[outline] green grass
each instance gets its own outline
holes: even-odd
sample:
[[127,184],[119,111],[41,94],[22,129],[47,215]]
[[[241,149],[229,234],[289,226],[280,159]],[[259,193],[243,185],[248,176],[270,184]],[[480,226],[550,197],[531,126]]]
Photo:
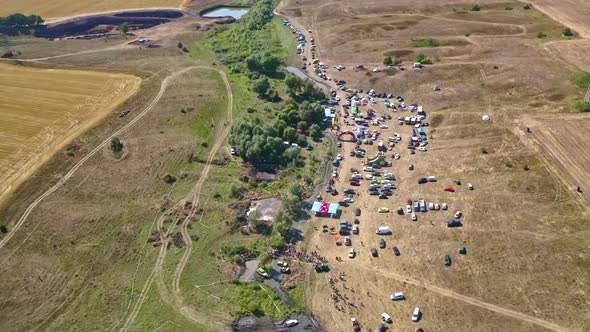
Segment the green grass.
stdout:
[[573,82],[579,87],[585,89],[587,89],[590,84],[590,72],[587,72],[581,71],[577,73],[576,73],[574,77],[573,78]]
[[426,39],[420,39],[415,41],[415,47],[435,47],[444,46],[447,44],[445,43],[432,38],[428,38]]
[[304,294],[305,296],[305,283],[299,283],[292,289],[287,291],[287,293],[293,301],[294,306],[293,304],[290,309],[294,312],[299,313],[304,313],[306,312],[305,301]]

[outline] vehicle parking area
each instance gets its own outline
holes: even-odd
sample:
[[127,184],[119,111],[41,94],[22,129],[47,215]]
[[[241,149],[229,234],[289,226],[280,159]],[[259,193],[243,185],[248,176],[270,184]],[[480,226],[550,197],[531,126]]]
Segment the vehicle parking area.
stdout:
[[[389,75],[380,61],[384,55],[364,59],[366,47],[380,48],[380,44],[359,46],[357,37],[352,36],[340,47],[358,51],[359,56],[333,50],[321,51],[335,41],[322,26],[329,20],[354,21],[356,11],[340,17],[339,11],[354,10],[345,4],[343,9],[333,4],[321,6],[316,19],[302,20],[314,34],[320,33],[315,43],[319,49],[315,55],[324,65],[324,75],[340,101],[334,106],[337,126],[332,130],[335,136],[343,132],[337,153],[341,155],[334,180],[335,196],[322,189],[323,202],[338,203],[350,197],[351,202],[340,206],[342,212],[338,218],[313,216],[314,230],[305,236],[307,250],[316,250],[330,261],[330,273],[312,274],[313,284],[306,296],[312,311],[329,331],[350,330],[352,317],[356,318],[363,330],[373,330],[381,321],[381,313],[387,313],[394,323],[383,323],[393,330],[411,331],[420,327],[427,331],[504,330],[540,331],[549,330],[584,330],[590,327],[583,308],[588,306],[588,269],[584,267],[590,257],[586,224],[590,219],[587,208],[552,170],[514,124],[514,117],[523,112],[522,104],[530,101],[526,91],[536,89],[551,94],[548,82],[565,78],[556,67],[531,68],[526,80],[510,71],[519,70],[514,54],[532,52],[529,60],[534,62],[535,49],[518,49],[528,37],[476,39],[484,45],[471,55],[476,58],[461,57],[450,63],[448,54],[437,64],[414,70],[410,61],[404,60],[405,70]],[[414,103],[424,108],[425,116],[422,125],[426,139],[425,151],[411,150],[407,147],[416,125],[399,124],[399,117],[418,116],[408,108]],[[351,105],[346,109],[347,95],[358,89],[358,112],[365,117],[371,109],[375,113],[364,125],[355,123]],[[503,46],[503,54],[485,51],[502,67],[497,71],[479,58],[479,52],[497,46],[500,39],[513,47]],[[379,142],[384,142],[384,163],[391,162],[391,166],[364,172],[366,161],[378,155]],[[340,224],[345,221],[359,228],[358,234],[349,234],[351,246],[345,245],[345,234],[339,234]],[[393,173],[391,195],[380,198],[384,186],[381,182],[387,173]],[[357,139],[359,127],[368,133],[356,150],[350,131]],[[369,174],[380,183],[377,195],[370,195],[371,180]],[[405,300],[393,302],[390,297],[393,292],[404,292]],[[377,235],[376,231],[381,226],[390,227],[391,235]],[[412,312],[418,306],[422,314],[418,322],[412,322]],[[415,212],[414,201],[425,203],[426,212]],[[393,97],[371,97],[366,94],[371,89]],[[350,185],[354,169],[359,173],[358,185]],[[401,135],[401,140],[390,150],[389,139]],[[460,219],[460,227],[448,227],[448,221]],[[506,89],[518,98],[505,100]],[[385,100],[396,105],[396,109],[385,107]],[[398,95],[404,99],[405,109],[399,105]],[[514,87],[511,91],[507,84],[508,74]],[[333,10],[329,18],[321,19],[329,9]],[[483,121],[482,115],[491,115],[491,121]],[[354,189],[354,194],[345,196],[346,189]],[[348,258],[351,247],[355,252],[354,258]],[[304,1],[299,10],[309,10]],[[372,72],[378,66],[387,72]],[[399,257],[393,252],[393,246],[399,248]],[[380,248],[380,239],[385,240],[385,248]],[[433,85],[440,85],[441,91],[434,91]],[[465,246],[465,254],[458,253],[461,246]],[[412,213],[406,212],[409,199]],[[461,211],[461,218],[455,218],[456,211]],[[447,254],[452,262],[444,264]],[[417,183],[424,176],[426,183]],[[311,65],[307,72],[314,75]]]

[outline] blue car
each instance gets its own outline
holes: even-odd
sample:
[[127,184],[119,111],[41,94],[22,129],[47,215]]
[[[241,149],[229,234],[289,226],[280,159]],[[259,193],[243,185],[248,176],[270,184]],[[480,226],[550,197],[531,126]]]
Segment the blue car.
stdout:
[[396,256],[400,256],[400,252],[396,246],[393,247],[393,251],[395,255]]
[[446,255],[445,258],[445,266],[451,266],[452,260],[451,262],[451,257],[448,255]]

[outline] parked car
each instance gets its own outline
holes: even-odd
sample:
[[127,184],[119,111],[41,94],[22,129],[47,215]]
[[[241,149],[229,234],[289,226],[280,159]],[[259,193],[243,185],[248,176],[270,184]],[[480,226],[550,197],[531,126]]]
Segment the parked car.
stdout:
[[394,157],[395,160],[399,160],[401,158],[400,154],[395,154]]
[[380,207],[379,209],[378,207],[378,213],[387,213],[389,212],[389,208],[384,207]]
[[437,182],[437,179],[433,176],[429,176],[428,178],[428,182]]
[[417,217],[415,213],[412,213],[411,216],[412,221],[417,221]]
[[360,182],[356,180],[351,180],[350,183],[350,185],[355,186],[360,186]]
[[451,262],[451,257],[448,255],[446,255],[444,259],[445,261],[445,266],[451,266],[452,260]]
[[397,211],[398,215],[403,215],[404,213],[404,211],[402,207],[398,207]]
[[455,216],[454,214],[455,218],[456,219],[460,219],[462,216],[462,212],[460,211],[456,211]]
[[469,190],[474,190],[474,188],[472,184],[471,183],[467,183],[469,184],[467,185]]
[[351,240],[349,236],[346,236],[344,242],[345,245],[347,246],[351,246],[352,244]]
[[405,298],[403,292],[396,292],[392,294],[391,293],[390,299],[394,301],[404,300]]
[[231,147],[230,151],[231,155],[235,155],[236,153],[236,149],[233,147]]
[[400,252],[398,248],[395,246],[393,247],[393,251],[395,255],[396,256],[400,256]]
[[382,193],[382,194],[379,195],[379,199],[388,199],[388,196],[387,195]]
[[290,274],[291,272],[290,268],[288,267],[281,267],[280,270],[280,272],[286,274]]
[[271,277],[269,273],[265,270],[262,268],[258,268],[256,271],[259,275],[265,278],[269,278]]
[[390,316],[386,313],[382,313],[381,316],[383,321],[388,323],[392,323],[393,322]]
[[450,228],[461,227],[462,225],[462,223],[458,220],[454,219],[456,220],[452,220],[447,222],[447,226]]
[[351,322],[353,329],[354,332],[358,332],[362,330],[361,329],[360,326],[358,322],[355,318],[351,318]]
[[448,208],[448,207],[447,203],[442,203],[441,207],[443,211],[444,210],[447,210]]
[[378,253],[376,248],[371,248],[371,252],[373,257],[378,257]]
[[412,164],[409,165],[409,170],[414,170],[414,165]]
[[360,216],[361,214],[361,210],[360,208],[356,208],[355,211],[355,216]]
[[421,317],[421,313],[419,307],[416,307],[414,310],[412,317],[412,321],[416,322],[419,321],[420,317]]
[[386,243],[384,239],[380,239],[379,243],[379,247],[382,249],[384,249],[386,247]]
[[411,205],[406,205],[406,212],[408,213],[412,213],[412,210]]
[[357,225],[353,225],[352,229],[352,233],[358,235],[359,233],[359,227]]
[[348,257],[352,259],[353,258],[356,256],[356,252],[355,252],[354,248],[351,248],[348,253]]
[[373,191],[369,191],[369,195],[380,195],[379,191],[375,190],[371,190]]
[[422,178],[419,178],[417,182],[419,183],[417,184],[424,184],[428,182],[428,180],[424,177],[420,177]]
[[295,326],[299,324],[298,320],[294,319],[290,319],[292,320],[287,320],[285,323],[285,324],[287,327],[291,327]]

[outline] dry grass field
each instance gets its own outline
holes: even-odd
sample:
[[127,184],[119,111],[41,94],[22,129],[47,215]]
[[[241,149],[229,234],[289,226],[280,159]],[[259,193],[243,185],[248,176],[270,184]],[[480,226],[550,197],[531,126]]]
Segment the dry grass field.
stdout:
[[[520,2],[477,1],[482,7],[480,12],[469,11],[475,1],[455,2],[411,1],[327,2],[317,7],[312,1],[286,1],[279,10],[317,38],[319,59],[331,66],[339,64],[348,66],[344,71],[328,70],[328,76],[346,80],[348,87],[402,95],[408,104],[414,102],[425,106],[431,126],[425,129],[430,136],[429,152],[411,155],[404,145],[411,129],[388,120],[389,129],[370,128],[390,137],[392,132],[401,133],[405,141],[386,155],[401,153],[401,159],[393,162],[393,168],[381,171],[396,173],[398,188],[387,201],[368,195],[364,182],[352,206],[344,209],[340,220],[314,218],[317,230],[306,234],[306,247],[328,257],[332,269],[328,275],[336,280],[341,272],[346,274],[346,282],[338,280],[331,291],[326,275],[312,274],[313,282],[306,294],[312,312],[319,317],[329,332],[349,329],[350,317],[356,317],[366,330],[372,330],[380,320],[379,314],[386,311],[394,320],[393,329],[408,330],[422,326],[427,331],[546,331],[585,331],[590,329],[588,287],[590,260],[588,223],[590,216],[587,206],[531,143],[520,125],[532,114],[551,114],[551,120],[566,112],[579,93],[569,80],[577,69],[548,50],[548,44],[570,42],[561,36],[564,26],[537,10],[524,10]],[[319,231],[322,224],[338,227],[338,221],[353,220],[355,207],[361,208],[360,235],[351,237],[358,255],[353,261],[347,258],[347,247],[336,247],[331,235]],[[409,199],[423,198],[428,202],[449,203],[449,211],[419,213],[417,223],[394,212]],[[340,193],[349,187],[350,168],[362,168],[360,159],[347,157],[351,144],[345,143],[340,152],[345,156],[336,186]],[[562,124],[544,132],[543,141],[562,135],[550,150],[563,150],[567,128],[580,131],[574,137],[583,137],[585,125],[581,122],[575,125]],[[584,178],[584,144],[573,144],[566,147],[570,157],[562,161]],[[394,235],[386,237],[387,249],[378,249],[380,258],[371,258],[370,248],[379,246],[375,230],[380,225],[390,226]],[[395,69],[373,74],[372,68],[381,66],[385,55],[402,58],[406,71]],[[422,70],[410,69],[418,52],[431,56],[435,63]],[[450,230],[445,224],[457,209],[465,214],[464,227]],[[418,47],[417,40],[431,38],[441,42],[440,47]],[[406,293],[407,301],[392,303],[388,296],[396,290]],[[419,323],[411,322],[411,312],[416,305],[425,313]],[[442,191],[443,186],[452,185],[456,178],[464,182],[453,194]],[[417,185],[418,177],[435,175],[439,182]],[[355,305],[334,302],[335,289]],[[402,115],[385,109],[379,104],[370,106],[380,114]],[[453,256],[453,265],[445,268],[443,259],[446,254]],[[458,254],[459,245],[466,245],[468,252],[466,257]],[[385,214],[376,213],[378,207],[388,207],[392,212]],[[376,154],[376,146],[364,146],[370,155]],[[491,114],[491,123],[481,121],[482,114]],[[394,256],[391,249],[395,244],[402,256]],[[367,70],[353,70],[355,64],[364,64]],[[465,189],[466,182],[474,183],[475,191]],[[542,127],[551,125],[549,119],[537,122]],[[547,33],[547,38],[536,38],[539,32]],[[441,91],[432,91],[434,84],[441,85]],[[415,171],[407,170],[410,163],[415,165]],[[330,201],[341,199],[327,196]]]
[[39,15],[45,19],[53,20],[77,15],[131,9],[152,8],[161,7],[170,8],[179,7],[187,1],[181,0],[122,0],[90,1],[54,0],[56,1],[34,0],[26,0],[22,1],[12,0],[7,0],[2,2],[0,9],[0,16],[3,16],[16,13],[31,14]]
[[0,131],[2,135],[0,146],[0,200],[2,200],[55,153],[82,132],[94,125],[137,91],[141,82],[140,78],[129,75],[79,71],[38,69],[4,64],[0,64]]

